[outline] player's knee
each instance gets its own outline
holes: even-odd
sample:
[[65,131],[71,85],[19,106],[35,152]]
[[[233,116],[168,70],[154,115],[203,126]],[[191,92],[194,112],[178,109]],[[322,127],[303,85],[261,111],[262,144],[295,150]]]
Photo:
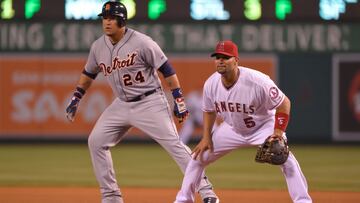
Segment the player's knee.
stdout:
[[95,144],[94,140],[91,135],[90,137],[89,135],[88,140],[88,147],[89,149],[93,149],[95,147],[94,143]]
[[101,145],[99,141],[98,141],[96,137],[92,132],[88,138],[88,145],[89,149],[94,150],[95,150],[101,147]]
[[198,164],[199,164],[205,167],[206,166],[210,164],[212,162],[211,155],[207,150],[206,152],[204,152],[201,156],[200,158],[200,155],[199,155],[196,160]]
[[106,143],[106,139],[104,139],[103,134],[91,133],[88,139],[88,147],[91,152],[92,153],[96,153],[108,150],[110,149],[110,145]]

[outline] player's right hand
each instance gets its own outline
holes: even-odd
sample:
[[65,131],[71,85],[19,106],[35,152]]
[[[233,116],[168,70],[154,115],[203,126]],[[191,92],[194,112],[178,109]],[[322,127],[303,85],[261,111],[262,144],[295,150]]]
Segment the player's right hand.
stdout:
[[75,116],[80,100],[80,99],[75,96],[73,96],[69,104],[66,109],[66,116],[69,121],[72,122],[74,121]]
[[211,137],[210,139],[205,137],[203,137],[197,146],[193,149],[191,154],[193,155],[193,159],[195,160],[199,158],[201,162],[204,162],[203,155],[205,151],[210,150],[208,151],[213,152],[213,143]]

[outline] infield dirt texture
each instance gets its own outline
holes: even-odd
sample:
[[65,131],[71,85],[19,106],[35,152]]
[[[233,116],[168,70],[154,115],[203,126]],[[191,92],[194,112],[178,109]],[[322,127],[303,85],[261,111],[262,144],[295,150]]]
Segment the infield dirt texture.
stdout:
[[[0,202],[5,203],[100,203],[100,196],[97,188],[33,188],[0,188]],[[222,203],[291,203],[291,200],[286,191],[244,190],[226,190],[220,189],[216,191],[219,195]],[[124,198],[126,203],[172,203],[178,189],[160,188],[124,188],[122,192],[126,193]],[[360,203],[360,194],[353,192],[311,192],[314,203]],[[196,203],[202,203],[198,196]]]

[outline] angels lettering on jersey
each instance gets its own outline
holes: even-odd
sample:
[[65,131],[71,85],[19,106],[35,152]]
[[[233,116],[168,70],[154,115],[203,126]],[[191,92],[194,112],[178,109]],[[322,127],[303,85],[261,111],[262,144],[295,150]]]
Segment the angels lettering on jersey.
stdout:
[[[241,113],[249,115],[255,114],[256,109],[256,105],[252,104],[248,104],[236,102],[228,101],[215,101],[214,103],[215,109],[217,113],[226,112],[234,112]],[[269,96],[272,101],[277,105],[274,106],[276,106],[282,101],[283,95],[284,94],[280,94],[279,89],[274,86],[269,88],[268,93]]]
[[215,104],[215,109],[217,113],[224,112],[235,112],[239,113],[250,114],[248,115],[254,114],[255,110],[255,106],[250,104],[243,104],[235,102],[231,102],[221,101],[219,102],[215,101],[214,106]]
[[[237,123],[236,128],[242,129],[246,128],[248,129],[253,128],[257,126],[258,119],[262,119],[269,116],[267,111],[276,107],[282,102],[284,95],[276,86],[271,86],[267,90],[267,99],[263,100],[257,100],[255,96],[251,99],[244,99],[243,95],[241,96],[243,99],[240,98],[232,100],[226,101],[217,100],[213,101],[214,109],[224,120],[228,120],[229,123]],[[244,128],[241,127],[241,123],[243,124]],[[227,113],[234,114],[231,116]],[[243,135],[246,132],[242,131]]]
[[112,61],[112,67],[108,66],[108,68],[104,63],[100,63],[99,67],[100,67],[105,77],[106,76],[111,75],[112,72],[117,69],[125,68],[131,66],[135,64],[135,60],[138,55],[137,52],[133,52],[133,53],[127,55],[128,57],[124,59],[119,59],[119,57],[115,57]]

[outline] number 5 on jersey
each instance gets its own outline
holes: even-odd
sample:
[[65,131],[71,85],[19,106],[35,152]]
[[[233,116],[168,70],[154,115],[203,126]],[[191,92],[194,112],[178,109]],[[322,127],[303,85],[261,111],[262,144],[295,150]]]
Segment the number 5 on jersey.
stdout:
[[256,124],[254,120],[253,121],[253,117],[247,117],[249,118],[245,118],[243,119],[245,124],[247,128],[251,128],[255,126]]

